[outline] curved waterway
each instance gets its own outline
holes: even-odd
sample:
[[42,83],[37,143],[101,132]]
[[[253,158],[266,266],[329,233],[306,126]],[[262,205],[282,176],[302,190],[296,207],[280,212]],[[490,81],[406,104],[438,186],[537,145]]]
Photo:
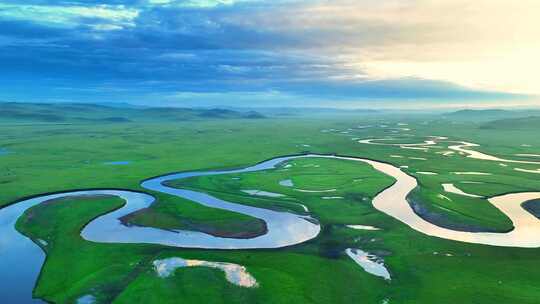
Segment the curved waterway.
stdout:
[[120,217],[149,206],[154,202],[154,198],[147,194],[132,191],[110,190],[98,190],[78,191],[46,195],[25,200],[4,208],[0,210],[0,284],[2,298],[9,303],[32,303],[36,301],[30,297],[44,259],[44,254],[40,248],[29,239],[18,233],[14,227],[17,220],[26,210],[38,204],[55,199],[85,195],[110,195],[122,198],[126,203],[122,208],[99,217],[89,223],[80,234],[84,239],[95,242],[108,243],[147,243],[190,248],[221,249],[239,249],[276,248],[298,244],[316,237],[320,231],[320,227],[312,218],[287,212],[281,212],[239,204],[222,200],[205,193],[165,186],[165,182],[191,177],[250,172],[272,169],[282,162],[299,158],[327,158],[361,162],[369,164],[376,170],[394,178],[396,183],[379,193],[373,200],[373,207],[426,235],[458,241],[497,246],[520,247],[540,247],[540,221],[520,206],[523,202],[540,199],[540,192],[518,193],[489,198],[489,202],[506,214],[513,221],[514,229],[506,233],[480,233],[456,231],[438,226],[423,219],[414,212],[406,199],[409,193],[418,186],[416,179],[391,164],[368,159],[331,155],[310,154],[275,158],[243,169],[216,171],[200,171],[177,173],[149,179],[140,183],[143,188],[168,194],[194,201],[205,206],[241,213],[264,220],[268,229],[267,234],[249,239],[220,238],[200,232],[186,231],[168,231],[149,227],[129,226],[121,225]]
[[[426,150],[431,146],[435,145],[439,142],[456,143],[453,145],[449,145],[448,149],[465,154],[469,158],[506,163],[536,164],[540,164],[540,162],[536,161],[514,160],[501,158],[471,149],[481,146],[480,145],[473,143],[462,141],[458,141],[450,140],[446,137],[436,136],[429,136],[432,140],[426,140],[422,143],[388,143],[384,141],[396,140],[392,138],[382,138],[364,139],[357,141],[360,143],[365,144],[389,146],[396,146],[407,149],[422,149]],[[535,154],[521,154],[521,156],[531,156]],[[449,155],[448,152],[443,152],[443,154]]]

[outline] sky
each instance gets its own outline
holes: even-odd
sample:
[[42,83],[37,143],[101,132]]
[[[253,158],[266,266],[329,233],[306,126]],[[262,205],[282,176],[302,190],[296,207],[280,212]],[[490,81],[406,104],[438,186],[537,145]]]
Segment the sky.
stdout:
[[310,0],[54,0],[0,0],[0,100],[28,102],[123,102],[156,106],[315,106],[353,108],[496,107],[540,106],[540,57],[540,0]]

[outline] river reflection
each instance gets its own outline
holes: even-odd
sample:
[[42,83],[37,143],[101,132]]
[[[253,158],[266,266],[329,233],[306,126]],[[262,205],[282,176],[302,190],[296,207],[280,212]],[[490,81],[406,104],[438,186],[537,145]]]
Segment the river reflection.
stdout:
[[408,194],[418,186],[416,179],[390,164],[368,159],[330,155],[316,155],[315,154],[275,158],[244,169],[216,171],[201,171],[177,173],[150,179],[140,183],[143,188],[168,194],[194,201],[204,206],[236,212],[258,218],[266,222],[268,230],[264,235],[248,239],[220,238],[200,232],[186,231],[168,231],[149,227],[127,226],[122,225],[119,218],[151,205],[155,200],[151,195],[130,191],[104,190],[79,191],[41,196],[23,201],[0,210],[0,291],[5,303],[33,303],[32,290],[45,256],[40,248],[27,238],[19,234],[14,228],[17,219],[30,207],[52,199],[85,195],[113,195],[121,198],[127,202],[122,208],[97,218],[88,224],[81,233],[82,237],[90,241],[106,243],[148,243],[180,247],[218,249],[237,249],[276,248],[293,245],[312,239],[320,233],[320,227],[312,218],[287,212],[281,212],[239,204],[222,200],[205,193],[166,186],[166,182],[191,177],[250,172],[272,169],[282,162],[293,159],[314,157],[346,160],[362,162],[370,165],[376,170],[397,179],[393,185],[379,193],[373,200],[373,206],[377,209],[422,233],[432,236],[458,241],[498,246],[521,247],[540,247],[540,221],[520,206],[524,202],[540,198],[540,192],[509,194],[491,198],[489,202],[499,209],[511,219],[514,224],[515,229],[507,233],[479,233],[456,231],[440,227],[423,219],[414,212],[407,200]]

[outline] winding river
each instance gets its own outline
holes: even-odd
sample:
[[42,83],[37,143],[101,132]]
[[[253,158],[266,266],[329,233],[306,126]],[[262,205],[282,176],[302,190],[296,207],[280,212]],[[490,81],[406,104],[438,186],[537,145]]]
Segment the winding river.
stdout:
[[126,202],[123,207],[93,220],[81,231],[81,236],[88,241],[107,243],[147,243],[189,248],[226,249],[278,248],[298,244],[314,238],[320,233],[320,225],[312,218],[287,212],[281,212],[239,204],[222,200],[205,193],[165,186],[165,182],[184,178],[224,174],[252,172],[271,169],[283,162],[299,158],[328,158],[360,162],[368,164],[378,171],[396,179],[395,183],[378,194],[373,201],[373,207],[426,235],[458,241],[497,246],[520,247],[540,247],[540,221],[520,206],[524,202],[540,198],[540,192],[522,193],[511,194],[490,198],[490,202],[508,216],[514,224],[514,229],[507,233],[479,233],[456,231],[440,227],[421,218],[413,210],[406,199],[408,194],[418,186],[416,179],[391,164],[368,159],[331,155],[310,154],[275,158],[243,169],[216,171],[197,171],[171,174],[145,180],[140,184],[144,189],[161,192],[194,201],[205,206],[236,212],[265,220],[268,230],[265,235],[247,239],[220,238],[200,232],[186,231],[168,231],[149,227],[125,226],[119,221],[120,217],[149,206],[154,202],[154,197],[143,193],[119,190],[98,190],[78,191],[46,195],[28,199],[0,209],[0,293],[3,301],[18,303],[39,303],[41,301],[32,299],[32,292],[44,259],[44,252],[29,239],[17,232],[14,227],[17,220],[26,210],[40,203],[54,199],[87,195],[110,195],[119,197]]

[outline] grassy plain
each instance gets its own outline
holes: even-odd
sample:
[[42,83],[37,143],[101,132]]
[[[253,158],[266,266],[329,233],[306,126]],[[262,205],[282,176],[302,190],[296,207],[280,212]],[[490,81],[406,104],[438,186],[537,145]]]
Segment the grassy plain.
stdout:
[[[370,203],[374,195],[393,181],[363,164],[332,160],[293,160],[292,167],[238,175],[206,177],[178,182],[177,186],[199,189],[228,200],[268,208],[305,213],[301,203],[322,223],[322,232],[316,239],[292,247],[275,250],[244,250],[240,251],[196,250],[137,244],[98,244],[81,240],[79,230],[93,218],[118,207],[122,202],[115,198],[98,197],[89,202],[81,199],[50,203],[34,207],[19,222],[17,228],[34,239],[46,240],[47,259],[35,292],[36,296],[59,303],[69,303],[86,294],[96,295],[98,302],[131,303],[383,303],[387,298],[389,303],[537,303],[540,297],[538,261],[539,249],[500,248],[455,242],[426,236],[375,210]],[[59,124],[23,125],[6,122],[0,126],[0,147],[10,152],[0,156],[0,204],[5,205],[29,195],[74,189],[111,188],[142,190],[138,183],[146,178],[174,171],[197,170],[242,167],[276,156],[306,152],[335,153],[376,159],[393,163],[418,179],[421,186],[417,199],[427,210],[438,213],[448,223],[468,227],[479,227],[502,231],[511,229],[511,223],[503,214],[482,199],[473,199],[444,192],[441,183],[454,183],[466,192],[489,196],[515,191],[539,191],[538,175],[514,171],[515,167],[534,169],[540,166],[515,164],[504,167],[495,162],[475,160],[457,154],[446,156],[435,152],[447,150],[444,144],[425,152],[397,147],[359,144],[354,138],[378,138],[389,136],[411,142],[422,141],[431,135],[446,136],[453,140],[464,140],[480,144],[479,150],[502,157],[516,159],[515,154],[535,153],[540,145],[536,130],[483,128],[480,122],[443,120],[435,116],[362,116],[318,119],[302,118],[212,120],[158,123]],[[161,201],[154,206],[158,218],[169,218],[170,222],[158,220],[145,222],[163,228],[185,228],[184,220],[219,226],[230,220],[254,220],[242,216],[200,206],[153,192]],[[243,264],[258,281],[261,287],[253,289],[240,288],[227,282],[221,271],[204,268],[187,268],[166,279],[157,277],[151,265],[152,260],[169,256]],[[366,273],[343,253],[343,248],[357,247],[382,256],[393,278],[388,282]],[[272,199],[244,194],[241,189],[257,189],[285,194],[284,198]],[[352,230],[343,224],[359,224],[380,227],[380,231]],[[492,176],[454,175],[456,171],[490,172]],[[299,192],[294,189],[337,189],[327,193]],[[105,165],[111,161],[130,161],[129,165]],[[293,187],[278,185],[284,179],[292,179]],[[344,199],[322,199],[322,196],[340,196]],[[421,175],[420,171],[435,172],[439,175]],[[396,130],[404,123],[410,131]],[[465,180],[484,184],[463,184]],[[440,199],[440,193],[452,200]]]

